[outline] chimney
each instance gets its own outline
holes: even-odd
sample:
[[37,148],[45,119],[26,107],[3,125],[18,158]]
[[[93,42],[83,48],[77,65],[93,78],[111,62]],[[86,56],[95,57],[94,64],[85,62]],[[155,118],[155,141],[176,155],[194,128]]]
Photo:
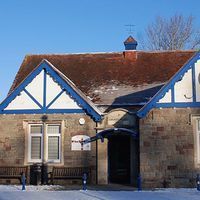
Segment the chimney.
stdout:
[[136,40],[130,35],[124,42],[125,50],[136,50],[136,48],[138,44]]

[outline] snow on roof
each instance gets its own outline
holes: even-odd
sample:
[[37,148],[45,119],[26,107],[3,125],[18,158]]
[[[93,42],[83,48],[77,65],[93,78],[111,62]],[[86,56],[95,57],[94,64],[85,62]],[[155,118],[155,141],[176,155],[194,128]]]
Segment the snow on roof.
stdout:
[[[117,100],[117,104],[125,102],[123,96],[127,99],[127,95],[136,93],[136,92],[144,90],[144,86],[150,89],[150,86],[154,87],[159,84],[161,85],[170,79],[183,65],[186,61],[194,55],[195,51],[157,51],[153,52],[139,51],[125,51],[123,52],[86,53],[64,54],[49,54],[27,55],[24,60],[16,76],[9,93],[15,89],[26,77],[33,69],[37,67],[40,62],[45,59],[58,69],[67,79],[71,81],[87,96],[96,104],[111,104]],[[157,90],[152,89],[149,97],[149,90],[140,94],[145,95],[141,99],[136,98],[130,99],[134,103],[145,102],[144,99],[149,98],[154,95],[152,91],[157,92]],[[126,103],[131,103],[130,101]]]

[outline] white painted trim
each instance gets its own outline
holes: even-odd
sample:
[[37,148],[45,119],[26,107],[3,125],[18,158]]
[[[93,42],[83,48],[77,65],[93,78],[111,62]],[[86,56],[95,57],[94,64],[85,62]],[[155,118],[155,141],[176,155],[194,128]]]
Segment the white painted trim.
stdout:
[[167,92],[166,92],[164,96],[163,95],[163,99],[162,97],[158,102],[159,103],[171,103],[172,99],[171,101],[172,97],[172,93],[171,89]]
[[[28,126],[28,163],[36,163],[34,162],[41,163],[43,161],[47,161],[49,163],[61,163],[62,153],[61,154],[62,146],[62,133],[61,129],[62,127],[60,123],[56,124],[52,124],[50,123],[46,124],[38,123],[30,123]],[[58,136],[59,138],[59,159],[53,160],[49,160],[48,157],[48,137],[50,136]],[[40,136],[41,138],[41,159],[31,159],[31,138],[34,136],[32,135],[36,136]],[[47,130],[48,125],[59,125],[60,127],[60,133],[54,134],[48,134]],[[31,126],[35,126],[33,125],[41,125],[42,127],[42,133],[36,133],[32,134],[30,133],[31,127]],[[46,152],[46,160],[44,160],[44,155]],[[44,140],[44,137],[46,137],[46,140]]]
[[43,96],[44,90],[43,92],[44,86],[44,73],[45,73],[43,69],[25,88],[42,106],[43,104]]
[[[61,124],[53,124],[49,123],[51,124],[46,124],[46,131],[47,139],[46,144],[47,158],[47,162],[50,163],[60,163],[61,161],[61,144],[62,146],[61,141],[62,141],[61,138],[62,137],[61,134],[62,133],[61,128],[62,127]],[[59,137],[59,159],[51,160],[53,159],[48,159],[48,146],[49,136],[55,136]],[[55,133],[57,134],[53,133],[54,134],[50,133],[49,135],[48,130],[48,126],[51,125],[60,126],[60,133]]]
[[75,99],[73,99],[67,94],[65,93],[67,92],[63,92],[57,100],[56,98],[56,101],[48,108],[51,109],[82,109],[77,103],[77,102],[73,100]]
[[[32,162],[30,163],[37,162],[42,162],[43,158],[43,140],[44,128],[43,124],[39,124],[35,123],[33,124],[29,124],[28,131],[28,162]],[[35,126],[33,125],[41,125],[42,127],[42,133],[34,133],[34,136],[40,136],[41,138],[41,159],[31,159],[31,139],[33,135],[32,133],[31,135],[30,129],[31,131],[31,126]]]
[[47,73],[46,80],[46,105],[48,105],[62,90],[59,84],[48,74]]
[[82,141],[86,140],[90,138],[88,135],[76,135],[72,137],[71,138],[71,151],[91,151],[91,143],[81,144],[81,140]]
[[200,122],[200,118],[196,118],[196,144],[197,158],[197,163],[200,164],[200,128],[199,124]]
[[30,109],[41,109],[27,94],[23,91],[17,96],[16,96],[14,100],[10,103],[8,105],[5,109],[6,110],[18,110],[25,109],[23,110]]
[[193,84],[192,79],[192,69],[189,69],[184,75],[181,80],[176,82],[174,86],[174,99],[175,103],[192,102],[193,102],[193,98],[192,85]]
[[200,60],[198,60],[195,64],[194,66],[195,70],[195,81],[196,91],[195,89],[196,95],[196,101],[199,102],[200,102],[200,81],[199,83],[200,77]]

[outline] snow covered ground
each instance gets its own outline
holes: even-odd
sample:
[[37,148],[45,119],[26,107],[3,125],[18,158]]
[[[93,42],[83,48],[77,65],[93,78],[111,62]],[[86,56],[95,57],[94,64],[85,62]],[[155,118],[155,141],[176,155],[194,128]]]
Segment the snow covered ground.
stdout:
[[130,200],[170,200],[200,200],[200,193],[195,189],[163,189],[152,191],[139,191],[141,192],[135,191],[100,191],[90,190],[86,191],[76,190],[63,190],[64,188],[60,186],[27,186],[25,191],[21,191],[21,186],[10,185],[8,186],[4,185],[0,185],[0,200]]

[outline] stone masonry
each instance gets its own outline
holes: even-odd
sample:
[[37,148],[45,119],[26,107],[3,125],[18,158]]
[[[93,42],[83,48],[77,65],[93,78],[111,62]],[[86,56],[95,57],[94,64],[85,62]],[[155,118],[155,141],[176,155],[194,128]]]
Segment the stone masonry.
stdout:
[[195,179],[197,172],[200,172],[200,164],[197,163],[196,156],[196,143],[195,122],[194,117],[200,115],[200,109],[185,108],[177,108],[175,109],[171,108],[165,109],[154,109],[144,118],[140,120],[140,171],[142,178],[143,187],[195,187]]
[[[79,167],[84,166],[88,166],[92,167],[92,182],[95,183],[96,181],[96,142],[91,143],[91,151],[71,151],[71,137],[75,135],[84,135],[93,136],[96,134],[95,129],[95,122],[88,116],[84,114],[52,114],[47,116],[48,119],[44,123],[62,123],[62,136],[62,148],[61,163],[55,163],[47,164],[50,172],[53,165],[71,167],[75,166]],[[41,119],[43,115],[36,114],[34,115],[0,115],[0,166],[29,166],[34,163],[28,163],[27,159],[28,145],[28,136],[27,125],[30,123],[43,123]],[[85,119],[85,124],[80,126],[79,122],[80,117]],[[10,180],[1,180],[1,183],[10,182]],[[14,179],[12,183],[17,182]]]

